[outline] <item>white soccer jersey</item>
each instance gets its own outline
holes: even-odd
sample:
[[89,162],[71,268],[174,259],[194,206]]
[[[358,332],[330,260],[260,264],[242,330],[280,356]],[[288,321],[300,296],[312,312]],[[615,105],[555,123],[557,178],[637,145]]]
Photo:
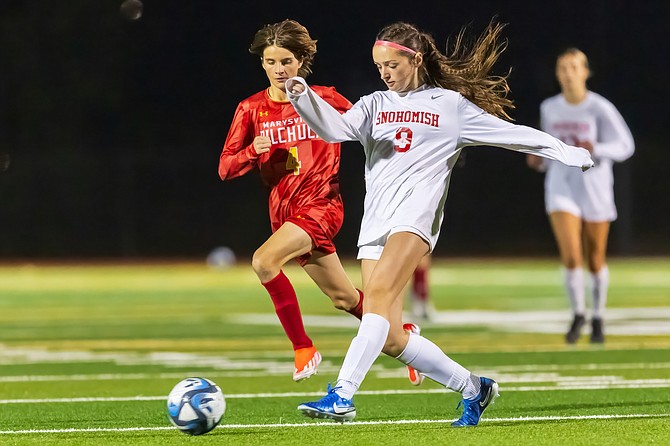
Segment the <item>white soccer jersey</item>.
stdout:
[[626,161],[634,152],[634,142],[630,131],[623,118],[611,102],[594,92],[588,92],[586,98],[578,104],[569,104],[561,93],[542,101],[541,108],[541,129],[569,144],[578,144],[582,142],[590,142],[594,147],[592,156],[595,162],[594,167],[584,174],[577,173],[563,165],[552,161],[546,162],[545,193],[545,205],[547,213],[559,211],[569,212],[587,221],[614,221],[617,216],[613,188],[613,162]]
[[451,173],[462,148],[477,145],[490,145],[555,159],[578,168],[589,168],[593,163],[587,150],[569,146],[543,132],[529,127],[514,125],[487,113],[458,93],[450,90],[424,86],[404,94],[388,91],[379,91],[363,97],[346,113],[340,114],[311,90],[301,77],[291,78],[287,86],[288,91],[292,82],[300,82],[307,87],[300,95],[289,94],[289,98],[298,112],[313,130],[323,139],[331,142],[358,141],[363,145],[366,157],[365,171],[366,193],[358,246],[373,244],[383,245],[386,237],[395,228],[410,228],[428,242],[432,251],[439,236]]

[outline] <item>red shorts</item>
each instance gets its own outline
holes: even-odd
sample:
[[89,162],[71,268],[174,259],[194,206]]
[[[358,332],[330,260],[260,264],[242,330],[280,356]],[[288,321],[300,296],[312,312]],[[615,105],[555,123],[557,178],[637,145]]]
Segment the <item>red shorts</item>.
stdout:
[[[336,249],[333,240],[336,235],[339,231],[342,225],[344,215],[342,201],[329,199],[318,199],[308,206],[304,206],[297,212],[287,217],[283,222],[290,222],[296,225],[305,231],[311,237],[313,244],[313,249],[326,254],[336,253]],[[301,266],[307,264],[312,255],[312,250],[304,255],[300,256],[295,259]],[[279,226],[273,228],[273,232],[277,230]]]

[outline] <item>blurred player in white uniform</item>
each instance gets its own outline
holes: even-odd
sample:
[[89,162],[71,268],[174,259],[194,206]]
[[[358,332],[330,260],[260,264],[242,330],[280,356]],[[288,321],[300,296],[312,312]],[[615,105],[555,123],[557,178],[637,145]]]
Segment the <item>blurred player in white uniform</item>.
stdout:
[[591,152],[596,165],[586,173],[577,173],[559,163],[528,155],[527,159],[530,167],[546,172],[545,183],[545,205],[558,246],[564,270],[564,283],[572,309],[573,320],[566,336],[567,343],[576,343],[586,322],[585,313],[584,281],[582,265],[584,256],[591,275],[592,309],[592,325],[590,341],[594,343],[604,343],[603,320],[609,282],[609,273],[606,261],[606,250],[610,223],[617,218],[613,187],[613,163],[627,160],[634,153],[634,142],[630,131],[621,115],[612,103],[598,94],[588,90],[586,83],[590,73],[588,59],[582,51],[572,48],[559,55],[556,66],[556,75],[562,92],[543,101],[541,105],[541,129],[569,144],[582,147]]
[[498,395],[498,385],[493,379],[476,376],[447,356],[438,346],[419,334],[404,330],[402,321],[403,289],[422,258],[434,248],[439,236],[451,173],[463,148],[468,146],[491,145],[526,153],[532,153],[569,164],[578,172],[594,165],[588,151],[568,145],[541,131],[507,122],[505,108],[512,106],[505,77],[490,76],[490,70],[505,46],[497,42],[503,25],[492,23],[470,49],[466,47],[463,33],[459,34],[449,58],[441,53],[431,36],[406,23],[398,22],[381,29],[372,48],[373,60],[387,89],[363,97],[342,115],[322,99],[299,77],[289,79],[286,85],[289,98],[298,112],[313,130],[326,141],[358,141],[364,146],[366,191],[363,216],[358,242],[365,299],[360,327],[347,352],[337,382],[321,400],[302,404],[297,408],[307,416],[345,421],[356,417],[353,397],[373,363],[382,351],[419,371],[423,375],[462,394],[464,411],[460,419],[452,424],[456,427],[477,425],[482,413]]

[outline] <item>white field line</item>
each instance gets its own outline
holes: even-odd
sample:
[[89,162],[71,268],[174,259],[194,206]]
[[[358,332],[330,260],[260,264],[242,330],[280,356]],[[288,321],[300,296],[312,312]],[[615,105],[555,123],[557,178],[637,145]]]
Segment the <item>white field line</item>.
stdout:
[[[551,386],[501,386],[499,391],[504,392],[558,391],[567,390],[602,390],[631,388],[635,389],[646,388],[670,388],[670,379],[653,379],[651,380],[633,380],[616,383],[609,381],[582,383],[567,383]],[[166,396],[131,396],[129,397],[89,397],[65,398],[17,399],[6,399],[0,400],[0,404],[55,403],[109,402],[132,401],[155,401],[166,400]],[[300,397],[308,397],[323,396],[322,390],[315,392],[294,392],[226,394],[225,399],[277,398]],[[440,394],[451,393],[450,389],[396,389],[368,391],[358,391],[356,395],[397,395],[420,394]]]
[[[228,270],[218,270],[194,263],[169,265],[145,265],[140,268],[130,265],[119,265],[91,268],[84,266],[10,265],[0,268],[0,291],[32,290],[61,290],[84,291],[107,290],[192,290],[216,287],[223,289],[229,283],[257,285],[258,279],[249,267],[240,264]],[[543,285],[560,287],[563,281],[557,260],[539,269],[531,269],[511,263],[506,267],[484,267],[492,263],[488,261],[456,261],[462,267],[455,269],[448,264],[435,266],[431,272],[431,281],[437,285],[472,285],[497,287]],[[665,264],[654,259],[648,263],[643,258],[641,268],[649,266],[647,270],[629,270],[612,262],[612,286],[633,286],[639,288],[670,286],[670,277],[664,269]],[[313,285],[312,281],[302,268],[286,265],[286,271],[294,285]],[[358,274],[359,267],[352,262],[350,274]],[[122,273],[123,281],[119,280],[119,274],[108,274],[112,267],[116,273]],[[636,260],[632,259],[621,264],[629,264]]]
[[[439,326],[484,326],[492,329],[516,333],[534,333],[563,334],[570,321],[571,316],[566,310],[524,311],[450,310],[450,311],[436,311],[430,322],[422,322],[422,328],[429,328]],[[607,334],[612,335],[646,336],[657,335],[670,335],[670,307],[653,307],[651,308],[611,308],[607,310]],[[304,325],[310,327],[355,328],[359,326],[356,319],[339,315],[303,315]],[[277,324],[276,315],[268,313],[239,313],[221,318],[227,323],[265,326]],[[411,320],[411,314],[406,316]]]
[[[223,371],[212,370],[205,372],[138,373],[125,373],[42,375],[28,375],[0,376],[0,383],[25,382],[92,381],[166,379],[181,379],[187,376],[193,376],[206,373],[208,377],[236,378],[245,377],[264,377],[270,375],[285,375],[293,365],[287,363],[285,367],[269,367],[263,360],[250,367],[263,370]],[[575,377],[561,376],[551,372],[586,370],[593,371],[670,369],[670,362],[661,362],[657,363],[598,363],[576,364],[536,364],[501,366],[494,367],[470,366],[471,370],[495,376],[519,374],[523,376],[507,376],[505,382],[513,378],[517,382],[569,380],[574,379],[602,379],[602,377]],[[390,369],[379,366],[373,366],[372,371],[377,378],[404,378],[407,370],[403,367]],[[319,369],[323,372],[337,372],[340,368],[325,361]]]
[[[345,423],[327,422],[291,423],[245,424],[221,424],[216,428],[223,429],[287,428],[318,427],[332,427],[341,428],[349,426],[390,425],[429,424],[451,424],[455,419],[424,420],[416,419],[408,420],[390,420],[354,421]],[[661,413],[659,414],[626,414],[596,415],[562,416],[520,417],[496,418],[482,418],[481,423],[496,423],[550,421],[572,421],[595,420],[630,419],[649,418],[665,418],[670,417],[670,413]],[[59,429],[2,430],[0,434],[33,434],[56,433],[125,432],[175,430],[173,426],[160,426],[154,427],[107,428]]]

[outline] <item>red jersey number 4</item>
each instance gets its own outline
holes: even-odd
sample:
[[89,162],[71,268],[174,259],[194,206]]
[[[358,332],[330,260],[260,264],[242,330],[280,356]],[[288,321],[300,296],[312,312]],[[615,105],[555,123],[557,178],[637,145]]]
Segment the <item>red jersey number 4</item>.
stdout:
[[406,152],[410,149],[412,140],[413,134],[411,129],[406,127],[401,127],[396,130],[394,142],[394,149],[398,152]]

